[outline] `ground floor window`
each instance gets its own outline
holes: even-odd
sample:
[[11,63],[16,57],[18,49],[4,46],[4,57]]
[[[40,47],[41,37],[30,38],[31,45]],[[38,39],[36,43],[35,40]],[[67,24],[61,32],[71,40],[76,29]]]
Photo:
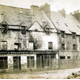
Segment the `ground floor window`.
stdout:
[[34,68],[34,56],[27,56],[27,68]]
[[8,67],[8,61],[7,57],[0,57],[0,69],[7,69]]
[[65,56],[60,56],[60,59],[65,59]]
[[21,60],[20,56],[16,56],[14,57],[13,58],[13,68],[16,69],[21,69]]

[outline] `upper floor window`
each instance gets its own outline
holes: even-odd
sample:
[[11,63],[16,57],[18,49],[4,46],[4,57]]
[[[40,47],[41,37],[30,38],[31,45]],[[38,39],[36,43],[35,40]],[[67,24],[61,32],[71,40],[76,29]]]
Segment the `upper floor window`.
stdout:
[[14,48],[15,50],[19,50],[21,47],[21,43],[14,43]]
[[26,34],[26,30],[25,26],[21,26],[21,32],[22,34]]
[[7,50],[7,41],[3,41],[1,42],[2,46],[2,50]]
[[73,44],[73,50],[76,50],[77,48],[76,44]]
[[76,37],[76,33],[74,32],[72,32],[72,36],[74,40]]
[[48,49],[52,49],[52,42],[48,42]]
[[65,32],[63,31],[61,31],[61,37],[64,38],[65,36]]
[[65,50],[65,44],[61,44],[61,50]]

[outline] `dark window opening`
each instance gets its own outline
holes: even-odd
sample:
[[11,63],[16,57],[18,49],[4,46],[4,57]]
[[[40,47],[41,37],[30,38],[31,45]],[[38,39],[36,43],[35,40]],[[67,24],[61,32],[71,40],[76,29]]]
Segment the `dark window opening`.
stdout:
[[65,32],[63,31],[61,31],[61,37],[64,38],[65,36]]
[[76,50],[77,48],[76,44],[73,44],[73,50]]
[[2,24],[3,28],[2,33],[7,33],[7,25],[6,24]]
[[60,59],[65,59],[65,56],[60,56]]
[[26,30],[25,26],[21,26],[21,32],[22,34],[26,34]]
[[38,29],[35,29],[35,31],[38,31]]
[[8,67],[8,61],[7,57],[0,57],[0,69],[7,69]]
[[62,44],[61,46],[61,50],[65,50],[65,44]]
[[48,42],[48,49],[52,49],[52,42]]
[[34,56],[27,56],[27,68],[34,68],[35,64],[34,60]]
[[21,43],[14,43],[15,47],[14,46],[15,50],[19,50],[21,47]]
[[70,56],[67,56],[67,59],[70,59]]
[[76,37],[76,33],[73,32],[72,35],[73,39],[77,38]]

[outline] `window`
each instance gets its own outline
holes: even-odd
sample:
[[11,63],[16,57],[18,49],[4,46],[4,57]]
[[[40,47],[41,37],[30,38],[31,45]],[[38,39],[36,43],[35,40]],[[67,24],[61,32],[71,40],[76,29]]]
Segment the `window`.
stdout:
[[8,67],[8,61],[7,57],[0,57],[0,69],[7,69]]
[[65,32],[63,31],[61,31],[61,37],[64,38],[65,34]]
[[34,56],[27,56],[27,68],[34,68],[35,64],[34,66]]
[[76,37],[76,33],[73,32],[72,35],[73,39],[77,38]]
[[26,31],[25,26],[21,26],[21,32],[22,34],[26,34]]
[[65,56],[60,56],[60,59],[65,59]]
[[48,49],[52,49],[52,42],[48,42]]
[[14,48],[15,50],[19,50],[21,47],[21,43],[14,43]]
[[68,27],[68,26],[65,22],[66,27]]
[[65,50],[65,44],[62,44],[61,46],[61,50]]
[[7,41],[3,41],[1,42],[2,46],[2,50],[7,50]]
[[70,56],[67,56],[67,59],[70,59]]
[[80,42],[80,36],[79,38],[79,44]]
[[76,50],[77,48],[76,44],[73,44],[73,50]]
[[2,33],[7,33],[7,25],[6,24],[2,24],[3,28]]

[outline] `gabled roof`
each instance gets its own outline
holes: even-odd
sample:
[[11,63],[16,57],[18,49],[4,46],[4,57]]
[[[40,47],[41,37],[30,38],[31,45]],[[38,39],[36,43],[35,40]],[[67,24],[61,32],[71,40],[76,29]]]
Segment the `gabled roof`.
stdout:
[[23,22],[23,25],[26,26],[30,26],[32,22],[32,17],[31,16],[30,9],[26,9],[14,7],[2,5],[0,5],[0,17],[3,17],[3,21],[4,20],[10,25],[21,25],[19,24]]
[[44,30],[38,22],[37,21],[33,23],[33,25],[27,30],[33,30],[34,31],[35,30],[40,31],[44,31]]
[[64,17],[61,13],[57,12],[51,11],[51,19],[54,24],[55,24],[56,28],[62,31],[65,31],[65,33],[72,34],[72,32],[76,32],[76,34],[80,35],[80,27],[79,29],[80,24],[77,19],[73,16],[69,15],[67,15]]

